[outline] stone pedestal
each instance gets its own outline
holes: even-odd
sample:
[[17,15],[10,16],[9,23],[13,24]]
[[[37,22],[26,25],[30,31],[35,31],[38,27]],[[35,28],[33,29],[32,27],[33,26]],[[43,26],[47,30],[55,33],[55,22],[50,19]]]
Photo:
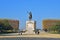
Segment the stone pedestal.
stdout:
[[26,34],[35,34],[36,26],[36,21],[33,21],[29,20],[31,21],[26,21]]

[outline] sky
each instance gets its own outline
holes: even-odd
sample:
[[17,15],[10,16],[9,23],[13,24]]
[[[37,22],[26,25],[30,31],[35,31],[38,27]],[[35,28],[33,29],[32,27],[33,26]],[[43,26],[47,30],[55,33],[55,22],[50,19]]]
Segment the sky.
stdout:
[[19,29],[25,29],[26,25],[26,21],[28,20],[28,16],[30,11],[32,12],[32,20],[35,20],[36,22],[36,28],[38,29],[42,29],[42,21],[46,19],[59,19],[60,21],[60,0],[0,0],[0,19],[10,19],[19,20],[20,25],[19,23]]

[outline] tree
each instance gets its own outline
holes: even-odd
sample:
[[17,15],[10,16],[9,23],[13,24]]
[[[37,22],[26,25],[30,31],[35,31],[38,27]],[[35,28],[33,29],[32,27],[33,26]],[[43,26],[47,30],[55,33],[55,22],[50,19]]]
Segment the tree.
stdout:
[[0,33],[3,29],[1,28],[3,28],[3,24],[4,23],[0,22]]
[[54,25],[48,28],[48,29],[51,33],[53,31],[55,33],[60,33],[60,25],[56,24],[57,25]]
[[5,20],[1,23],[3,23],[3,29],[6,30],[12,30],[13,29],[9,23],[8,20]]

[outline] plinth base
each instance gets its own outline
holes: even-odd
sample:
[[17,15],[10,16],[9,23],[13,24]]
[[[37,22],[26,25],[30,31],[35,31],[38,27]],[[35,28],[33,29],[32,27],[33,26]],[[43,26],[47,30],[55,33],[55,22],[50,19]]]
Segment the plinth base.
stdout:
[[26,30],[28,30],[24,33],[29,34],[35,34],[35,31],[34,31],[36,28],[36,21],[35,21],[29,20],[31,21],[26,21]]

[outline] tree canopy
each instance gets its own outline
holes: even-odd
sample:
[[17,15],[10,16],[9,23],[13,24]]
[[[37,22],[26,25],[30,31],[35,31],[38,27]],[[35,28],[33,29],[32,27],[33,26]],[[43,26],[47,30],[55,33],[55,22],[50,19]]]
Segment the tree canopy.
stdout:
[[0,30],[12,30],[13,29],[9,23],[8,20],[4,20],[0,22]]
[[55,33],[60,33],[60,23],[55,25],[54,25],[48,28],[48,29],[51,33],[53,31]]

